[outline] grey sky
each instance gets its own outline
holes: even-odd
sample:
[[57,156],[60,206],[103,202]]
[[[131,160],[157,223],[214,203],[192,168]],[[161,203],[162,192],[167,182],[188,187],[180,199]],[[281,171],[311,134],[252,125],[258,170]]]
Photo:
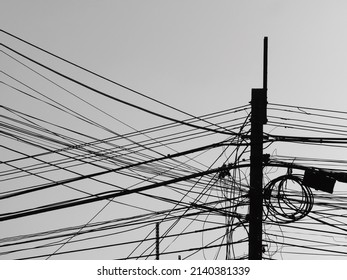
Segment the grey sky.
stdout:
[[[340,110],[345,111],[345,94],[347,66],[347,39],[345,29],[347,25],[347,3],[343,1],[255,1],[205,1],[198,0],[180,1],[138,0],[122,1],[118,0],[106,1],[77,0],[69,1],[33,1],[2,0],[0,15],[1,28],[60,56],[156,99],[194,115],[201,115],[248,104],[251,97],[251,88],[262,87],[262,44],[264,35],[269,37],[269,63],[268,98],[269,102]],[[86,83],[120,98],[179,119],[188,117],[168,109],[68,66],[1,34],[1,41],[54,68]],[[155,117],[148,116],[101,99],[96,99],[94,94],[82,91],[75,85],[61,83],[70,90],[79,92],[84,99],[138,130],[164,123]],[[41,104],[28,103],[29,97],[21,98],[4,88],[2,104],[37,115],[48,121],[60,121],[79,128],[81,132],[89,133],[89,126],[78,126],[67,116],[62,117]],[[49,93],[52,98],[70,105],[74,108],[83,110],[84,103],[57,89],[12,63],[8,57],[1,55],[1,64],[3,69]],[[111,123],[109,117],[94,109],[90,108],[82,112],[91,114],[96,122],[109,125],[119,133],[127,133],[133,130],[116,121]],[[73,225],[85,223],[96,213],[95,208],[89,207],[83,210],[83,220],[80,211],[73,212],[62,224]],[[53,214],[44,225],[36,216],[31,221],[30,229],[51,230],[55,218],[61,220],[61,214]],[[45,195],[45,202],[55,201],[55,194],[61,199],[68,199],[75,194],[71,189],[63,193],[57,190]],[[20,234],[25,233],[24,226],[16,221],[10,221],[3,237],[13,234],[20,228]],[[2,211],[9,211],[22,203],[29,207],[38,201],[17,200],[16,205],[2,205]],[[92,135],[101,139],[110,136],[106,131],[96,129]],[[109,218],[121,208],[114,207],[104,213],[103,219]],[[52,180],[60,179],[64,174],[58,172],[51,175]],[[173,146],[178,149],[188,149],[193,147],[188,145]],[[206,159],[206,167],[212,162],[211,157],[203,157],[198,160]],[[75,170],[85,173],[96,171],[92,169]],[[177,247],[185,246],[187,241],[177,242]],[[87,185],[87,190],[94,191],[92,185]],[[209,139],[199,145],[211,143]],[[105,258],[113,256],[111,250]],[[246,112],[237,116],[246,117]],[[112,176],[104,180],[113,181]],[[95,255],[97,259],[105,255]]]
[[[271,100],[286,103],[294,101],[303,105],[310,105],[313,98],[322,105],[328,101],[333,106],[339,106],[346,72],[346,56],[345,51],[347,42],[344,33],[346,6],[343,1],[156,1],[10,1],[2,0],[3,8],[1,14],[1,27],[49,50],[106,76],[140,90],[180,108],[197,112],[206,112],[205,107],[208,103],[211,110],[225,108],[220,100],[228,100],[236,105],[249,102],[250,88],[260,86],[261,82],[261,39],[265,36],[269,36],[270,47],[269,84]],[[192,109],[190,104],[199,97],[200,103]]]

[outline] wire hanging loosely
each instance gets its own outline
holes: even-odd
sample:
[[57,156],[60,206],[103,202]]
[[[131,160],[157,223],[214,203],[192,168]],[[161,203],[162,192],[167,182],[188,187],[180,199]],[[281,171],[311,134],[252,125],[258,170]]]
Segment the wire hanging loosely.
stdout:
[[265,216],[268,219],[280,223],[289,223],[297,221],[308,215],[312,209],[314,201],[312,191],[302,183],[303,177],[302,175],[287,174],[279,177],[269,182],[264,189],[264,202],[267,212]]

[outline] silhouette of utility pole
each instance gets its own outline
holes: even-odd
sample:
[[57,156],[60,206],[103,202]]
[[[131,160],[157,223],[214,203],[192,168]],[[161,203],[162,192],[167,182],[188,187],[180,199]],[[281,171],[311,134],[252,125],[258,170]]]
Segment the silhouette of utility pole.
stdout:
[[263,125],[267,123],[266,106],[267,108],[267,66],[268,38],[264,37],[264,50],[263,73],[263,88],[259,89],[252,89],[251,110],[251,153],[250,158],[251,162],[250,171],[250,189],[249,193],[250,201],[249,224],[249,260],[262,260],[262,222],[263,200],[263,131]]
[[159,248],[160,240],[159,225],[159,223],[156,223],[156,260],[159,260],[160,258]]

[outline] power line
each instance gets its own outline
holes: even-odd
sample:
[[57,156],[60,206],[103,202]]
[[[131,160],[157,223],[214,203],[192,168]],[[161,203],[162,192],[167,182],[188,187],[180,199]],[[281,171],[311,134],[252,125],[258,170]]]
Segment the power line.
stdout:
[[[86,72],[102,79],[120,87],[136,94],[146,98],[159,104],[169,108],[186,115],[193,118],[201,119],[181,110],[174,107],[163,102],[153,98],[140,92],[129,87],[114,81],[101,75],[96,73],[96,72],[86,69],[86,68],[79,65],[50,52],[40,47],[21,38],[13,34],[2,29],[0,29],[1,32],[26,44],[41,51],[62,61],[80,69]],[[205,120],[203,120],[211,125],[213,123],[210,123]]]
[[199,126],[182,121],[172,118],[142,107],[120,99],[94,88],[68,76],[41,63],[17,51],[12,48],[7,46],[2,43],[0,43],[1,46],[34,63],[45,69],[74,83],[100,95],[128,106],[147,113],[167,120],[172,122],[177,123],[199,129],[226,135],[237,135],[231,131],[222,131]]

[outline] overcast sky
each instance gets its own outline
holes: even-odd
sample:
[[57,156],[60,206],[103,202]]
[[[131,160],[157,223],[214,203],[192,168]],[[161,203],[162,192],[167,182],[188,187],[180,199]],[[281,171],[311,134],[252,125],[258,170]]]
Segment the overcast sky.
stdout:
[[40,46],[108,77],[132,87],[179,108],[195,113],[213,111],[230,106],[243,105],[250,101],[250,89],[262,85],[262,40],[265,35],[269,37],[269,102],[308,105],[316,107],[322,106],[343,109],[343,104],[347,59],[347,41],[345,33],[347,5],[344,1],[203,1],[152,1],[113,1],[36,1],[3,0],[0,20],[2,28]]
[[[177,1],[155,0],[130,0],[126,1],[114,0],[93,1],[89,0],[38,1],[1,0],[0,25],[2,29],[62,57],[174,107],[194,115],[201,115],[248,104],[251,98],[251,89],[262,87],[263,39],[266,35],[269,39],[268,102],[288,104],[346,111],[346,107],[347,39],[345,29],[347,25],[347,1],[298,1],[258,0],[242,1],[230,0],[226,1],[216,0],[212,1],[198,0]],[[120,98],[139,104],[154,106],[130,92],[122,90],[115,91],[110,85],[59,63],[38,51],[34,50],[2,33],[0,37],[2,42],[46,64]],[[84,98],[138,129],[150,127],[156,122],[155,118],[142,118],[110,103],[95,100],[86,93]],[[40,114],[39,107],[33,107],[16,95],[6,91],[2,104]],[[2,68],[34,83],[31,77],[23,75],[9,63],[8,57],[2,56],[0,61]],[[182,119],[187,117],[162,107],[157,107],[160,112]],[[95,120],[102,122],[104,117],[95,113]],[[91,217],[96,210],[91,208],[86,217]],[[49,111],[40,113],[50,119]],[[57,99],[68,101],[65,97],[58,95]],[[118,133],[130,131],[121,127]],[[100,133],[99,138],[107,137]]]

